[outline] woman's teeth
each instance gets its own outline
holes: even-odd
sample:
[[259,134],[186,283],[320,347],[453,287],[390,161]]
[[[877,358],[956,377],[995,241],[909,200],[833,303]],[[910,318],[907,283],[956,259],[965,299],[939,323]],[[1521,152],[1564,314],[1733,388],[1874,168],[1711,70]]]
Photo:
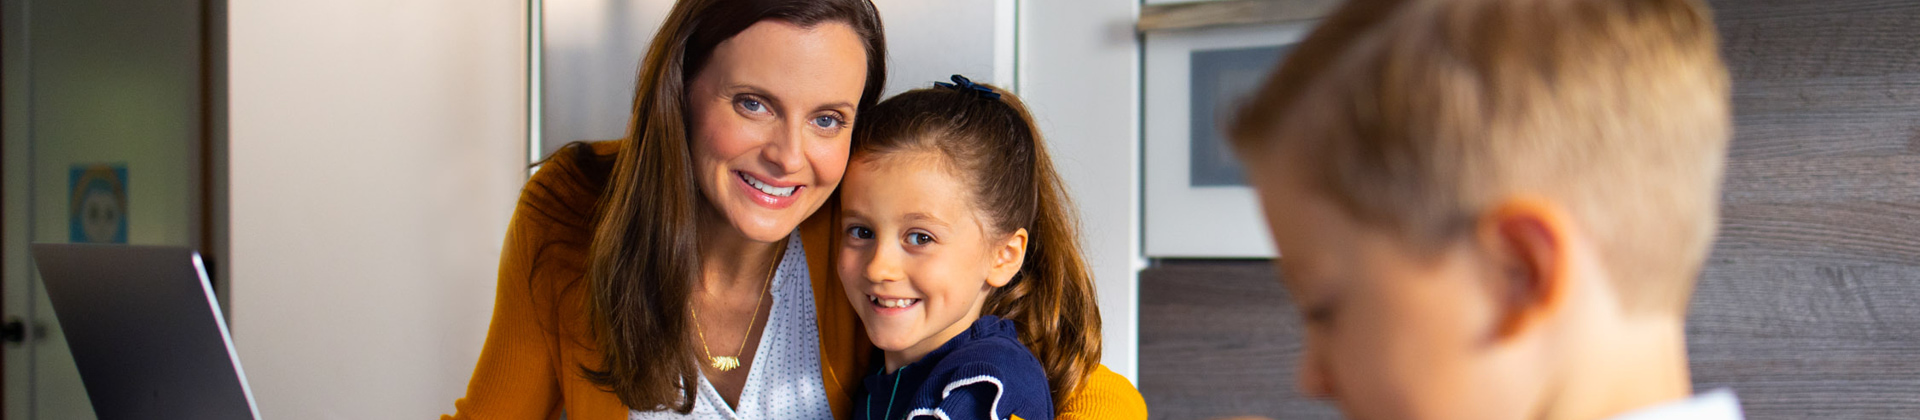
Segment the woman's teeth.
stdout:
[[743,172],[739,175],[744,181],[756,189],[769,195],[780,197],[786,197],[792,195],[798,186],[780,187],[774,187],[758,180],[753,177]]
[[920,300],[918,299],[882,299],[869,295],[869,300],[876,305],[885,308],[902,308],[910,306]]

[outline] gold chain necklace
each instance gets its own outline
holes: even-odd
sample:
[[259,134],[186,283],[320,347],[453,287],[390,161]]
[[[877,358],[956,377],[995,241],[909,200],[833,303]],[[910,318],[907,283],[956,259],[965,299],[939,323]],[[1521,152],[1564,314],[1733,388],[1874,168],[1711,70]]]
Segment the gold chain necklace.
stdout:
[[780,261],[777,255],[766,278],[765,290],[756,301],[753,311],[740,345],[733,356],[713,356],[700,327],[696,310],[691,305],[689,308],[695,321],[696,331],[701,341],[703,348],[710,362],[710,366],[723,372],[729,371],[740,366],[740,362],[737,356],[743,355],[744,347],[751,337],[752,328],[757,320],[758,309],[762,304],[766,295],[770,294],[770,290],[772,278],[777,271]]

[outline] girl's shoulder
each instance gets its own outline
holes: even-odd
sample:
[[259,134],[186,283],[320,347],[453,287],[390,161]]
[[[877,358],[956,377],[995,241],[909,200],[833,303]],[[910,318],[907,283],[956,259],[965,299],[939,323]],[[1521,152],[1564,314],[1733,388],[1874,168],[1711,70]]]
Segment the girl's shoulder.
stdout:
[[962,334],[966,337],[937,363],[934,372],[956,369],[971,365],[993,365],[1008,373],[1030,373],[1045,382],[1045,370],[1029,348],[1019,341],[1017,326],[1014,322],[991,315],[983,315]]

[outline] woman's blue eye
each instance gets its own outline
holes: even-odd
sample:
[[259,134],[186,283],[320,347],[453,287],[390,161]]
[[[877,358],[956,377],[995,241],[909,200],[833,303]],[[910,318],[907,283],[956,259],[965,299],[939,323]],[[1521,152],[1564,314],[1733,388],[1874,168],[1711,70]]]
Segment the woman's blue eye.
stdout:
[[912,245],[924,245],[928,243],[933,242],[934,238],[928,234],[915,232],[917,233],[910,233],[907,237],[907,242]]
[[823,116],[825,115],[814,118],[813,122],[817,127],[830,129],[839,127],[842,124],[840,120],[832,116]]
[[848,234],[852,237],[858,239],[872,239],[874,234],[872,230],[862,227],[852,227],[848,229]]
[[742,99],[740,101],[740,105],[745,111],[757,113],[765,111],[765,105],[760,101],[753,99]]

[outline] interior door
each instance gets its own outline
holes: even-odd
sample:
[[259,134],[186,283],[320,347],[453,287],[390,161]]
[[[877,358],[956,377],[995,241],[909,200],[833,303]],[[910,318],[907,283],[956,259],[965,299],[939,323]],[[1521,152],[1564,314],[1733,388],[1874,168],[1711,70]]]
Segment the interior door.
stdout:
[[0,229],[4,285],[0,303],[6,319],[22,321],[18,340],[4,343],[4,413],[8,419],[87,419],[95,417],[55,316],[32,267],[26,244],[37,242],[91,242],[199,246],[203,236],[202,161],[206,137],[203,9],[199,0],[116,1],[104,0],[4,0],[4,108],[3,189],[4,229]]

